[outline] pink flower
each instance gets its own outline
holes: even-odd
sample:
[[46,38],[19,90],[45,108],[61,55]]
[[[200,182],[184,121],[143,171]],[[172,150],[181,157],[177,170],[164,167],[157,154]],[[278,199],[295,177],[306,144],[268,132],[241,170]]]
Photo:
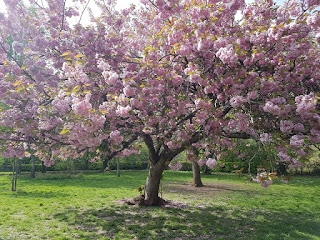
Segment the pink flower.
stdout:
[[233,67],[235,67],[237,63],[238,59],[238,57],[236,53],[235,53],[232,45],[230,43],[228,46],[220,48],[216,54],[216,56],[220,58],[223,63],[228,64]]
[[292,122],[288,120],[281,120],[280,123],[280,128],[281,132],[287,133],[291,133],[294,126]]
[[89,116],[89,110],[92,109],[92,105],[89,102],[91,95],[92,94],[88,93],[85,99],[81,101],[78,99],[74,99],[73,102],[72,108],[75,113],[76,114],[78,115]]
[[123,89],[123,94],[124,92],[125,96],[130,97],[134,95],[135,95],[135,89],[129,86],[127,86]]
[[200,158],[197,163],[198,163],[199,166],[203,166],[206,165],[206,161],[202,158]]
[[215,168],[217,165],[217,161],[215,159],[209,158],[208,159],[206,163],[207,166],[211,169]]
[[299,132],[303,132],[304,130],[304,125],[300,123],[296,124],[294,126],[294,131]]
[[264,111],[274,115],[279,115],[281,112],[281,108],[280,110],[279,106],[275,105],[273,102],[269,101],[268,100],[263,108]]
[[235,169],[238,168],[238,165],[233,165],[233,166]]
[[118,106],[116,112],[116,113],[118,116],[126,118],[129,117],[130,113],[130,111],[133,109],[129,106],[124,107],[122,106]]
[[231,97],[230,102],[231,106],[234,108],[240,107],[242,105],[247,102],[247,99],[243,98],[245,97],[240,96],[236,96],[232,98]]
[[290,146],[295,147],[293,148],[297,148],[303,146],[304,142],[304,141],[301,136],[295,135],[291,137],[290,142]]
[[123,137],[121,136],[119,131],[117,130],[113,131],[112,131],[109,136],[112,143],[117,144],[121,143],[123,141]]
[[12,44],[13,50],[18,53],[21,53],[23,50],[24,49],[23,44],[16,41],[15,40]]
[[171,163],[168,165],[170,169],[174,171],[178,171],[182,168],[182,164],[179,162],[175,164]]
[[282,162],[290,162],[291,158],[292,157],[288,156],[285,152],[280,151],[278,154],[278,156]]
[[260,141],[263,142],[272,142],[272,136],[270,134],[266,133],[262,133],[261,135],[260,133]]

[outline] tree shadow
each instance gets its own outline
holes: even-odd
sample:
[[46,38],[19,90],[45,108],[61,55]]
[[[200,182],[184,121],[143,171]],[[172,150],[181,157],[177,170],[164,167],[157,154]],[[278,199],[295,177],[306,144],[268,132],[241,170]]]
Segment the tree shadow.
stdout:
[[315,239],[316,236],[320,237],[319,219],[305,214],[299,214],[291,212],[278,212],[252,211],[237,209],[231,209],[223,206],[205,207],[191,207],[180,209],[148,207],[141,207],[122,205],[115,205],[101,209],[92,209],[81,212],[75,209],[70,209],[64,212],[55,214],[55,217],[62,221],[66,221],[70,227],[79,232],[79,236],[84,238],[121,239],[213,239],[272,239],[276,240],[287,239]]
[[66,194],[59,191],[24,191],[18,190],[15,192],[9,192],[10,197],[17,198],[35,198],[44,199],[53,198],[68,197],[69,195],[70,194]]

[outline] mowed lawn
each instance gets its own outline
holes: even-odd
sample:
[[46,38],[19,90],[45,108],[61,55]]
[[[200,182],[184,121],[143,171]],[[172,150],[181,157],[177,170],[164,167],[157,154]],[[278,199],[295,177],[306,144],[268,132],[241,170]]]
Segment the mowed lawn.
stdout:
[[11,192],[10,176],[0,176],[0,239],[125,239],[267,239],[277,240],[284,239],[320,239],[320,178],[312,177],[295,177],[288,185],[278,182],[266,189],[255,183],[246,183],[246,177],[229,174],[216,173],[203,176],[203,181],[206,186],[202,188],[195,188],[189,185],[192,179],[192,172],[165,172],[162,187],[163,198],[175,201],[178,207],[163,208],[153,207],[141,207],[125,205],[118,201],[125,198],[131,198],[139,194],[135,189],[144,184],[147,175],[147,171],[122,171],[120,179],[112,172],[104,173],[71,175],[51,174],[37,175],[37,179],[31,179],[28,175],[19,176],[17,187],[17,192]]

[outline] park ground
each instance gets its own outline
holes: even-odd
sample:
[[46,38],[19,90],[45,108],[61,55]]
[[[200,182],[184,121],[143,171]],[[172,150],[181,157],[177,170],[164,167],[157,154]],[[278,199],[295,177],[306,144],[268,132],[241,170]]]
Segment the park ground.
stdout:
[[87,174],[38,174],[36,179],[32,179],[27,175],[19,176],[16,192],[11,192],[11,179],[9,175],[0,176],[0,240],[47,239],[174,239],[222,239],[272,239],[276,240],[287,239],[301,239],[305,240],[320,239],[320,177],[295,177],[286,185],[277,180],[275,184],[266,189],[255,183],[248,183],[245,175],[215,173],[203,176],[204,188],[196,188],[191,186],[192,172],[165,172],[162,182],[162,197],[167,200],[172,200],[171,205],[163,208],[155,207],[141,207],[123,204],[121,200],[131,198],[140,194],[136,189],[143,185],[147,175],[147,171],[122,171],[119,179],[114,172]]

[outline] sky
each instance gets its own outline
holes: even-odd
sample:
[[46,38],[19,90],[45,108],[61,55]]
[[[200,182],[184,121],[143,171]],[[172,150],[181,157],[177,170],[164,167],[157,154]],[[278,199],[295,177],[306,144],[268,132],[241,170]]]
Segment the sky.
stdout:
[[[117,0],[117,8],[119,9],[123,9],[128,7],[133,3],[138,4],[139,2],[139,0]],[[88,11],[86,11],[83,16],[81,22],[84,26],[85,25],[89,24],[89,16]],[[92,7],[93,11],[97,13],[97,16],[100,12],[100,11],[95,5],[93,0],[91,0],[89,6]],[[0,0],[0,12],[5,12],[5,6],[3,0]],[[78,21],[79,20],[75,18],[70,20],[71,25],[73,25],[77,23]],[[281,4],[286,0],[274,0],[276,3]],[[247,3],[254,1],[252,0],[246,0]],[[70,2],[71,3],[73,1],[69,0],[67,2],[67,3]]]
[[[139,3],[139,0],[117,0],[117,8],[120,9],[128,8],[133,3]],[[89,16],[88,11],[86,11],[83,16],[81,22],[81,23],[85,25],[90,22],[89,20]],[[95,5],[93,0],[89,0],[90,2],[88,6],[92,8],[94,12],[100,13],[100,11]],[[0,12],[5,12],[5,5],[3,1],[4,0],[0,0]],[[73,25],[78,22],[79,17],[78,19],[71,19],[70,23]],[[67,0],[67,4],[68,6],[68,2],[72,4],[72,2],[71,0]]]

